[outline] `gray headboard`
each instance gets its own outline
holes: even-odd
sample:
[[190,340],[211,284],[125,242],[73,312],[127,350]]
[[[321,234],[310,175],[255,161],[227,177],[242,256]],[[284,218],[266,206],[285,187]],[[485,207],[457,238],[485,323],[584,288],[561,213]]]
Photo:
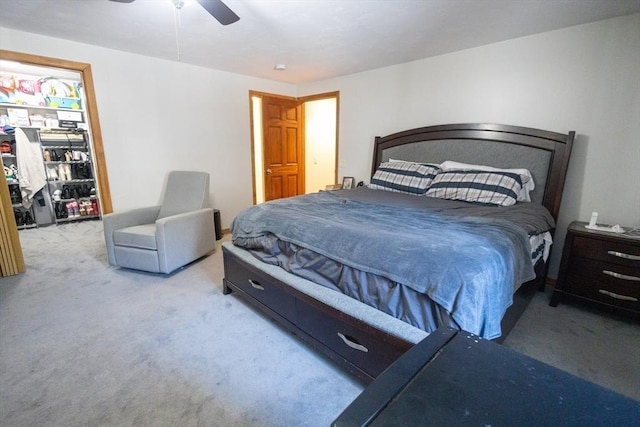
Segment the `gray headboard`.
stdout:
[[536,129],[508,125],[488,124],[451,124],[418,128],[396,133],[383,137],[376,137],[375,142],[372,175],[381,163],[390,159],[436,163],[440,163],[447,160],[505,168],[529,168],[537,188],[531,193],[532,203],[542,203],[557,220],[570,155],[575,132],[563,134]]

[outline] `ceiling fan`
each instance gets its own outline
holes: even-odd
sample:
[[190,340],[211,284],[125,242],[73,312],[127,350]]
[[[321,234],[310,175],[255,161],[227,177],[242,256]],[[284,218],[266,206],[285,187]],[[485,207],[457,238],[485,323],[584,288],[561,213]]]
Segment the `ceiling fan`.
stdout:
[[[240,19],[233,11],[220,0],[196,0],[205,10],[223,25],[228,25],[237,21]],[[184,5],[184,0],[171,0],[177,9],[181,9]],[[131,3],[136,0],[110,0],[112,1],[122,3]]]

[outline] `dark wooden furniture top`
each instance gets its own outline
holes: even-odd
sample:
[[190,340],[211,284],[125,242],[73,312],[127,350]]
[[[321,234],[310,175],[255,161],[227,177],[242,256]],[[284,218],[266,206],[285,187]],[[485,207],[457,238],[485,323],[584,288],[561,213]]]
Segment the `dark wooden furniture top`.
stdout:
[[504,347],[463,331],[441,328],[431,334],[402,356],[362,392],[356,399],[333,423],[333,427],[372,426],[484,425],[499,426],[529,425],[598,426],[617,426],[636,425],[640,419],[640,402],[636,401]]
[[550,305],[555,307],[565,296],[620,314],[640,319],[640,238],[611,232],[587,229],[584,222],[574,222],[569,225],[557,281],[551,300]]

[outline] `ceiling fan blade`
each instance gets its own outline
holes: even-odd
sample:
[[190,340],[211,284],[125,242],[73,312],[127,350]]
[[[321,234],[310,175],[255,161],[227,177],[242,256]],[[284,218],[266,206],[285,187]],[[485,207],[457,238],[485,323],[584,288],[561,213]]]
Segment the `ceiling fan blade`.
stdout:
[[196,0],[205,10],[223,25],[228,25],[237,21],[240,19],[235,13],[220,0]]
[[136,0],[110,0],[110,1],[122,3],[131,3]]

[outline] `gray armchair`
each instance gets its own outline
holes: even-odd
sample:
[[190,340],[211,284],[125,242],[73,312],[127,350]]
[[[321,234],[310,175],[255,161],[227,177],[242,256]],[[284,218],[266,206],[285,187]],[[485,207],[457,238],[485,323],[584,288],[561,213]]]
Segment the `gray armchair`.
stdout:
[[209,197],[209,174],[204,172],[180,171],[169,172],[162,205],[136,209],[127,212],[108,214],[103,217],[103,226],[109,264],[122,267],[156,273],[169,273],[215,250],[216,242],[213,208],[207,208]]

